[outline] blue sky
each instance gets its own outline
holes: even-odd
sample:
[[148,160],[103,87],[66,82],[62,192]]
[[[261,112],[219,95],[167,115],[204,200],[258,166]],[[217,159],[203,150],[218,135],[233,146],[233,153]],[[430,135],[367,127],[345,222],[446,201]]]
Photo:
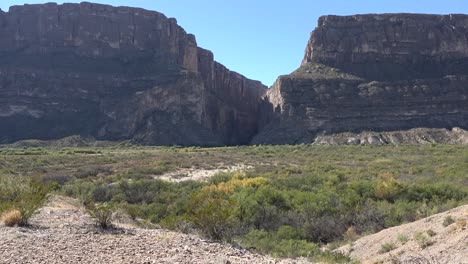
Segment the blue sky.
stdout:
[[[110,0],[96,0],[92,2],[118,6],[122,5],[140,7],[161,12],[170,17],[175,17],[180,25],[188,32],[196,35],[199,46],[213,51],[215,59],[229,68],[250,78],[260,80],[269,87],[279,75],[287,74],[296,69],[300,64],[310,32],[315,28],[319,16],[329,14],[344,15],[370,13],[392,13],[396,12],[449,14],[454,13],[468,13],[468,0],[381,0],[327,0],[323,1],[303,0],[238,0],[234,1],[200,0],[136,0],[132,1]],[[12,5],[21,5],[25,3],[42,3],[46,1],[26,0],[0,0],[0,8],[5,11]]]

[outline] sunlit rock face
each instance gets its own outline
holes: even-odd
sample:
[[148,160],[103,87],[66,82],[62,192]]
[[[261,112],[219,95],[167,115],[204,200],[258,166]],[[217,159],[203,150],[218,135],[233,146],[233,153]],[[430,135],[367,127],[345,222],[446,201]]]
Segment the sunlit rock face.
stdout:
[[76,134],[110,140],[134,139],[141,143],[159,145],[234,145],[248,143],[257,131],[257,122],[260,98],[267,88],[259,82],[250,80],[226,68],[213,60],[212,53],[198,47],[194,36],[185,32],[174,19],[165,17],[162,13],[135,8],[119,7],[87,3],[58,5],[54,4],[14,6],[7,12],[0,11],[0,144],[28,138],[53,139]]
[[260,133],[254,138],[253,143],[295,143],[312,142],[319,136],[343,132],[388,131],[405,130],[415,128],[468,128],[468,15],[460,15],[382,14],[384,15],[326,16],[319,18],[318,27],[313,31],[305,51],[305,56],[299,69],[288,75],[280,76],[264,98],[262,120]]

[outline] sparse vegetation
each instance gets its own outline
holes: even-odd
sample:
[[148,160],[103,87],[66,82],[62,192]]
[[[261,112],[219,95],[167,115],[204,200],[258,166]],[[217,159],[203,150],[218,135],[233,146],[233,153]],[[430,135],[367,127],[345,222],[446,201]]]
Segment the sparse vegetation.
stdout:
[[403,234],[398,234],[397,239],[402,245],[403,245],[407,243],[409,239],[407,235]]
[[19,176],[8,176],[4,177],[0,177],[0,213],[5,212],[16,212],[10,216],[11,220],[19,218],[15,224],[19,226],[25,226],[29,225],[29,219],[33,216],[46,200],[46,197],[50,190],[51,186],[32,178],[28,178]]
[[461,229],[465,229],[467,225],[467,223],[465,219],[460,219],[456,221],[456,226]]
[[[110,204],[125,209],[133,217],[147,220],[166,228],[198,233],[215,240],[224,240],[263,253],[294,257],[302,256],[314,259],[339,259],[344,257],[316,251],[324,244],[352,241],[362,234],[373,233],[386,228],[415,220],[465,204],[468,200],[468,186],[464,185],[468,168],[466,147],[448,146],[316,146],[308,145],[286,146],[261,146],[210,148],[193,148],[118,146],[102,148],[52,148],[30,149],[0,148],[0,212],[12,209],[18,193],[15,188],[23,189],[29,184],[26,179],[37,178],[39,182],[47,182],[46,186],[57,186],[62,194],[89,201],[89,205],[95,205],[87,211],[102,218],[104,226],[108,226],[112,208],[107,208]],[[170,182],[159,180],[159,175],[183,168],[215,168],[231,166],[236,164],[251,165],[252,169],[242,172],[220,173],[206,182]],[[428,234],[424,233],[417,244],[427,246],[431,243]],[[397,238],[402,245],[408,238]]]
[[436,235],[436,232],[431,229],[430,229],[426,231],[426,234],[430,237],[432,237]]
[[381,250],[380,248],[379,253],[381,253],[381,254],[389,252],[395,249],[396,247],[394,243],[392,243],[386,242],[381,245]]
[[454,223],[455,221],[451,216],[447,216],[444,218],[443,225],[445,227],[446,227]]
[[105,229],[112,227],[112,219],[114,211],[114,208],[112,204],[106,203],[101,204],[97,204],[91,201],[86,201],[84,204],[87,212],[96,222],[97,225],[102,228]]
[[19,210],[15,209],[11,209],[11,210],[4,212],[0,217],[0,219],[6,226],[11,227],[15,226],[20,224],[22,220],[21,212]]
[[358,237],[358,235],[355,228],[352,226],[350,226],[347,230],[344,235],[344,239],[348,241],[353,241],[357,239]]
[[414,234],[414,239],[421,248],[423,249],[433,244],[431,240],[427,234],[422,232],[418,232]]

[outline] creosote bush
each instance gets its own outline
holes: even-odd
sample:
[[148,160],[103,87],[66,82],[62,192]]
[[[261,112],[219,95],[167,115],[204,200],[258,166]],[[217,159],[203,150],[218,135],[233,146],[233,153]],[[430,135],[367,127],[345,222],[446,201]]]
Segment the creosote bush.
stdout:
[[21,220],[18,226],[25,226],[29,224],[29,220],[37,211],[44,203],[48,194],[50,190],[50,186],[48,186],[41,182],[33,180],[30,180],[29,184],[29,188],[16,199],[14,203],[16,205],[14,206],[21,214]]
[[98,226],[104,229],[107,229],[112,227],[112,219],[114,211],[114,207],[112,204],[108,203],[97,204],[92,201],[85,201],[84,203],[86,210],[88,213],[95,221]]
[[33,216],[46,200],[47,195],[51,189],[51,185],[47,185],[42,182],[35,179],[17,176],[16,178],[10,177],[0,177],[0,213],[4,211],[9,212],[16,212],[14,218],[17,219],[15,225],[22,226],[28,226],[30,218]]

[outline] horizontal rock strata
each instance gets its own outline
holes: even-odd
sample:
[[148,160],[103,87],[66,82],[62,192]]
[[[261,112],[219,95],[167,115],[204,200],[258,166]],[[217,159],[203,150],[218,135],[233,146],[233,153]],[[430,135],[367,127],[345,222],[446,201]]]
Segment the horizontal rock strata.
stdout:
[[213,60],[213,53],[198,47],[194,36],[185,32],[173,18],[168,18],[160,13],[136,8],[118,7],[88,3],[59,5],[53,4],[14,6],[7,12],[0,12],[0,144],[28,138],[51,139],[77,134],[108,140],[134,139],[141,143],[161,145],[218,145],[247,144],[257,131],[258,100],[266,88],[259,82],[250,80],[241,75],[231,71]]
[[[446,15],[382,14],[384,15],[330,16],[321,17],[317,28],[312,32],[301,67],[291,74],[279,77],[263,100],[269,103],[263,105],[267,112],[264,116],[261,131],[254,139],[253,143],[302,143],[313,142],[317,135],[347,132],[408,130],[414,128],[468,128],[468,15]],[[269,108],[274,114],[268,113]]]

